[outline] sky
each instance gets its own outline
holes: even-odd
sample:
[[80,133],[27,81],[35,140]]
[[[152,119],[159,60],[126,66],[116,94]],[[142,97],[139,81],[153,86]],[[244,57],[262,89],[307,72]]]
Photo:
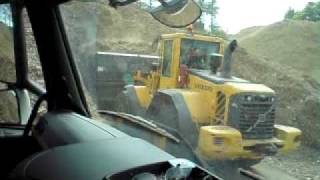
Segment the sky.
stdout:
[[282,20],[286,12],[290,7],[296,10],[300,10],[304,8],[307,3],[315,0],[216,0],[219,10],[217,16],[217,24],[223,28],[227,33],[234,34],[245,28],[254,26],[258,26],[271,24]]

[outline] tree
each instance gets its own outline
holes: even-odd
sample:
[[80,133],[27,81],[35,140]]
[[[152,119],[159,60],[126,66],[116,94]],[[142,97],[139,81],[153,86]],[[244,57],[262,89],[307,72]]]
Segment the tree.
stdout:
[[298,11],[297,13],[296,11],[292,19],[297,20],[304,20],[305,17],[303,12],[302,11]]
[[202,12],[202,17],[200,19],[201,24],[203,20],[204,21],[207,21],[203,18],[206,16],[210,16],[210,28],[209,28],[212,33],[216,28],[217,27],[215,21],[216,16],[218,12],[218,8],[216,4],[216,0],[197,0],[197,2],[201,8],[203,13]]
[[295,14],[295,10],[290,7],[286,13],[285,15],[285,19],[293,19],[293,18]]
[[2,22],[7,25],[10,26],[12,26],[12,18],[11,9],[10,5],[6,4],[1,4],[0,7],[0,22]]
[[317,3],[311,2],[310,1],[307,5],[303,10],[304,16],[304,20],[315,21],[319,21],[320,19],[320,1]]
[[294,11],[293,9],[289,8],[285,15],[285,19],[305,20],[310,21],[320,21],[320,1],[318,2],[309,2],[306,6],[302,11]]

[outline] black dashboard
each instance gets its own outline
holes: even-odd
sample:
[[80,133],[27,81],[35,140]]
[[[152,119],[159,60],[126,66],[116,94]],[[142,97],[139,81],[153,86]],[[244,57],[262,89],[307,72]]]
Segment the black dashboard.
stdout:
[[19,179],[55,180],[58,179],[97,180],[113,180],[132,179],[136,180],[153,179],[162,179],[166,180],[173,179],[218,179],[218,178],[189,161],[182,159],[177,159],[156,147],[140,139],[129,137],[125,138],[119,138],[89,142],[58,147],[37,154],[25,161],[20,166],[20,172]]
[[141,139],[132,137],[113,128],[106,124],[96,122],[74,113],[65,112],[59,113],[49,113],[42,117],[38,124],[34,127],[33,134],[45,150],[35,154],[28,158],[18,165],[14,172],[16,179],[21,179],[54,180],[58,179],[97,180],[112,180],[133,179],[137,180],[154,179],[162,179],[166,180],[177,179],[220,179],[212,174],[193,163],[184,159],[178,159],[155,146]]

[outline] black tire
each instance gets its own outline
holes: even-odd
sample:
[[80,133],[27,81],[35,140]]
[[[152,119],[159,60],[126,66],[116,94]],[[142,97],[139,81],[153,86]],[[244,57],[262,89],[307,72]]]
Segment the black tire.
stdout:
[[114,107],[114,110],[117,112],[130,113],[129,100],[128,95],[127,97],[126,91],[121,92],[119,95],[117,95]]
[[115,111],[140,116],[144,117],[143,116],[145,115],[145,111],[143,107],[141,107],[137,99],[132,97],[133,96],[134,96],[133,94],[129,94],[128,91],[123,91],[116,97],[115,106]]

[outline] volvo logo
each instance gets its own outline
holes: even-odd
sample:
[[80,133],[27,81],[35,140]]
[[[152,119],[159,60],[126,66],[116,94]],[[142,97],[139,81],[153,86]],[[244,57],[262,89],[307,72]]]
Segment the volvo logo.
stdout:
[[253,129],[257,127],[256,126],[260,123],[261,123],[265,122],[267,118],[266,119],[266,114],[259,114],[258,117],[257,121],[249,128],[245,131],[248,132],[249,132]]

